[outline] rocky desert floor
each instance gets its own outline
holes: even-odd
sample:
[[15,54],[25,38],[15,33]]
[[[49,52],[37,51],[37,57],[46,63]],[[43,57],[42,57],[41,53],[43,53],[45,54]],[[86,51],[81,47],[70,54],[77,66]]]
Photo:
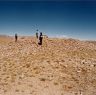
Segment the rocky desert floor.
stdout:
[[14,37],[0,37],[0,95],[96,95],[96,42],[94,41],[81,41],[72,39],[68,39],[48,38],[44,38],[43,44],[44,45],[40,46],[37,44],[37,39],[34,37],[19,37],[19,38],[17,42],[14,41]]

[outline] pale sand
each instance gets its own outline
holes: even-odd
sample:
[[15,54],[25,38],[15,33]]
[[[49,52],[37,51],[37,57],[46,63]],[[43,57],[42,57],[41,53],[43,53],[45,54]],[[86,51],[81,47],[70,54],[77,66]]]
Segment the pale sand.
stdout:
[[14,38],[6,37],[0,37],[0,95],[96,95],[96,42],[92,42],[82,41],[71,39],[56,39],[44,38],[43,45],[38,47],[36,38],[32,37],[21,37],[19,38],[17,43],[14,42]]

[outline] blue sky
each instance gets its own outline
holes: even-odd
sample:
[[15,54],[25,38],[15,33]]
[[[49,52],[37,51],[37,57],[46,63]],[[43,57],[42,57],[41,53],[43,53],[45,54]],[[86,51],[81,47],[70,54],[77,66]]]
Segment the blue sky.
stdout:
[[18,33],[18,35],[34,35],[37,29],[44,34],[45,34],[51,37],[69,37],[79,39],[92,40],[96,40],[96,1],[84,1],[82,0],[74,1],[67,0],[69,1],[61,1],[57,0],[51,1],[42,1],[38,0],[34,1],[29,0],[29,1],[24,0],[18,1],[11,1],[5,0],[7,1],[0,1],[0,34],[11,35],[15,35],[13,34]]

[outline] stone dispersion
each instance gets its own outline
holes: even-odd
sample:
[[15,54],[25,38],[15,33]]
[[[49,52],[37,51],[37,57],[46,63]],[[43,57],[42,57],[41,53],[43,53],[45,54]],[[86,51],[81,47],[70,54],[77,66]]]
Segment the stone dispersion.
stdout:
[[15,42],[13,37],[0,37],[0,95],[96,95],[96,42],[94,41],[82,41],[71,39],[66,39],[48,38],[44,38],[43,40],[43,44],[44,45],[40,46],[37,44],[37,39],[34,37],[19,37],[18,41],[16,42]]

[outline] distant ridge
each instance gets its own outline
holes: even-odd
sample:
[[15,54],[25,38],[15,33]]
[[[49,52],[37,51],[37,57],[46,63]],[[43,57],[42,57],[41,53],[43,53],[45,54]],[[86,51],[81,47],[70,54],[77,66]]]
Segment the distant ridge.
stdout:
[[0,35],[0,37],[10,37],[7,35]]

